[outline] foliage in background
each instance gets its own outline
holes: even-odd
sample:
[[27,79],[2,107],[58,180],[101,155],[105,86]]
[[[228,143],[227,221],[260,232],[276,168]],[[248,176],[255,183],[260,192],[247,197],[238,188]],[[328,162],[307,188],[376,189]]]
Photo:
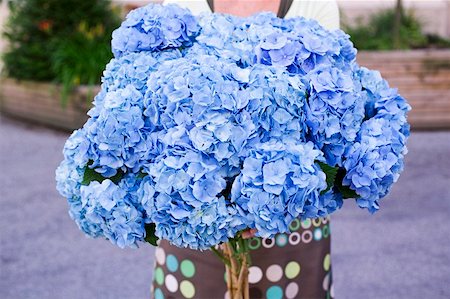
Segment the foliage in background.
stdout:
[[423,32],[421,23],[411,11],[402,11],[400,24],[398,34],[398,43],[395,42],[395,35],[394,33],[396,12],[393,8],[388,10],[384,10],[372,15],[366,23],[359,21],[358,25],[354,26],[345,26],[344,30],[350,35],[355,47],[361,50],[391,50],[396,48],[401,49],[411,49],[435,47],[441,48],[446,47],[450,47],[450,41],[446,40],[435,35],[428,35]]
[[87,1],[71,0],[18,0],[11,3],[11,13],[7,25],[5,35],[10,44],[10,48],[3,57],[7,75],[14,78],[26,80],[45,81],[54,81],[64,83],[66,91],[75,84],[91,84],[99,82],[103,68],[112,56],[110,49],[110,40],[112,31],[119,25],[118,16],[112,11],[109,0],[91,0]]
[[[84,84],[92,85],[99,83],[101,75],[106,64],[112,57],[110,46],[110,33],[105,35],[105,30],[103,25],[99,24],[92,28],[88,28],[87,22],[82,22],[72,36],[68,40],[60,39],[54,41],[54,51],[51,56],[52,71],[56,74],[57,81],[62,83],[63,87],[62,92],[62,103],[65,104],[72,88],[77,85]],[[88,98],[91,98],[92,94],[88,93]]]

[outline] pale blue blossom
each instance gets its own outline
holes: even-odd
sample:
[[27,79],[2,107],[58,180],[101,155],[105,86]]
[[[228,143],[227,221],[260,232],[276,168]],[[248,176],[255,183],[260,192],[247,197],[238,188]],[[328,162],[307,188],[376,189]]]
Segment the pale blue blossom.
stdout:
[[359,207],[375,212],[402,170],[409,129],[407,113],[412,107],[377,73],[356,64],[356,51],[347,34],[340,30],[328,31],[315,21],[302,18],[279,19],[273,13],[260,13],[245,19],[223,14],[205,14],[195,17],[187,10],[174,5],[150,5],[130,12],[121,26],[112,35],[112,50],[115,56],[106,67],[102,79],[101,90],[95,98],[86,124],[70,136],[64,147],[64,159],[56,171],[57,190],[67,199],[70,216],[88,236],[105,238],[120,247],[135,247],[146,238],[148,225],[154,225],[156,236],[169,241],[177,246],[203,250],[227,241],[246,228],[256,228],[260,237],[272,237],[278,233],[288,232],[290,222],[296,218],[314,218],[329,215],[342,207],[344,199],[354,197]]
[[195,18],[189,11],[178,6],[169,4],[165,6],[157,5],[148,5],[134,10],[129,13],[120,27],[113,32],[111,42],[113,54],[117,57],[135,52],[157,51],[169,48],[177,48],[181,46],[187,46],[191,45],[200,28]]

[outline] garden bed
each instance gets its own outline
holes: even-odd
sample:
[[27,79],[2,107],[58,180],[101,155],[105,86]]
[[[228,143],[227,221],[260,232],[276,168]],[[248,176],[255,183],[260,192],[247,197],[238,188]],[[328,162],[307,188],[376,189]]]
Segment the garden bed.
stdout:
[[0,82],[0,108],[1,112],[7,115],[29,121],[66,130],[72,130],[81,127],[87,119],[86,113],[94,96],[98,91],[100,87],[89,88],[85,86],[81,86],[75,89],[68,97],[67,104],[63,106],[61,99],[61,87],[57,85],[49,83],[42,83],[26,81],[19,81],[11,79],[2,79]]
[[[395,51],[373,52],[361,51],[358,55],[358,61],[360,65],[373,69],[379,70],[383,76],[389,81],[391,87],[397,87],[401,95],[407,98],[413,109],[408,116],[413,129],[450,129],[450,50],[415,50],[413,51]],[[61,105],[61,90],[57,85],[46,83],[40,83],[2,79],[0,87],[0,109],[2,113],[23,119],[67,130],[71,130],[81,127],[87,119],[86,113],[95,94],[99,91],[99,87],[93,88],[88,101],[89,88],[85,87],[77,87],[70,96],[66,108]]]

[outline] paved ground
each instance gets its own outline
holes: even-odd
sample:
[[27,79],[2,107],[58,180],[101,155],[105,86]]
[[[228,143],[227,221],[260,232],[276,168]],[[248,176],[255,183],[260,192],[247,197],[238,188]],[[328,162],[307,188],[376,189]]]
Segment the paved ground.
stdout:
[[[55,192],[54,170],[62,158],[61,150],[67,134],[22,124],[0,117],[0,298],[148,298],[152,272],[153,252],[150,246],[143,246],[138,250],[122,250],[105,241],[85,238],[68,216],[65,200]],[[333,262],[335,282],[335,292],[338,299],[369,298],[450,298],[450,175],[450,133],[435,132],[431,133],[414,133],[410,140],[405,172],[391,194],[382,206],[382,210],[373,217],[355,207],[353,202],[348,202],[345,208],[333,217]]]

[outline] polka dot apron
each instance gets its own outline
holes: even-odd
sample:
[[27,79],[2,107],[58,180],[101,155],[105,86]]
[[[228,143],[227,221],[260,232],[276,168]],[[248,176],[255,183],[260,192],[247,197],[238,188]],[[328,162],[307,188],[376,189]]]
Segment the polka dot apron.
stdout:
[[[277,299],[286,298],[333,298],[330,252],[330,231],[328,218],[301,221],[297,220],[293,221],[290,227],[292,234],[279,234],[274,239],[256,238],[251,239],[250,243],[252,264],[249,271],[250,298],[259,298]],[[156,250],[155,268],[152,288],[154,299],[182,298],[219,299],[228,298],[225,279],[225,268],[221,261],[210,251],[201,252],[188,249],[180,249],[163,240]]]

